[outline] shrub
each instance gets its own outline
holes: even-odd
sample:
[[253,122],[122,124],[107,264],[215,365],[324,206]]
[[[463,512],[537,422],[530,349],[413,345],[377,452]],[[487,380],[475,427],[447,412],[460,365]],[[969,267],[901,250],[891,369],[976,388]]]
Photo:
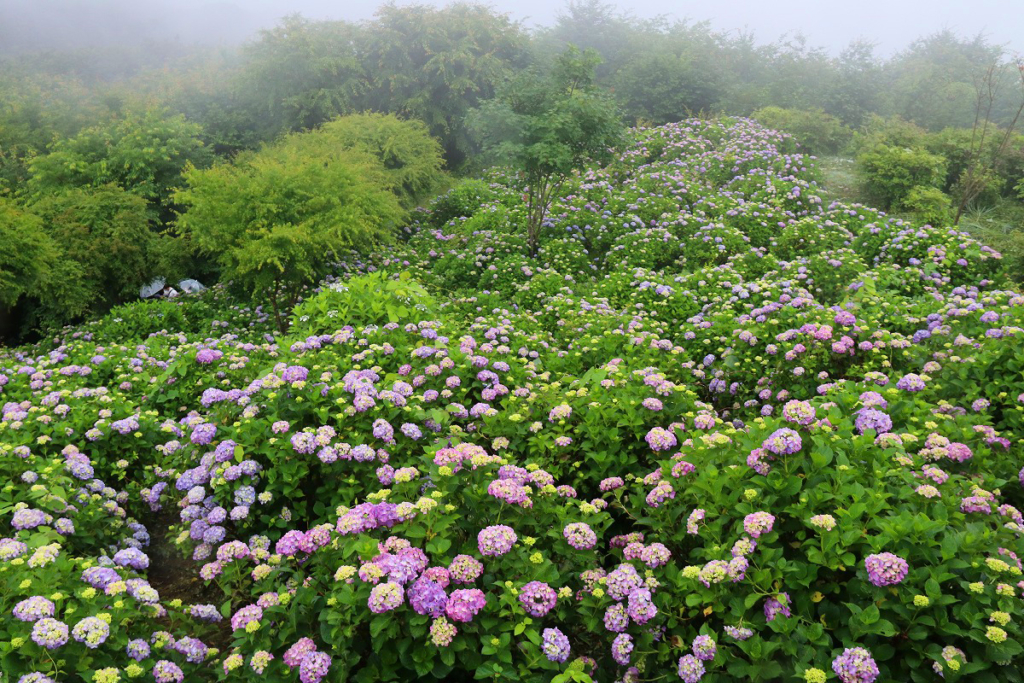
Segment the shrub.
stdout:
[[437,304],[432,296],[405,271],[393,277],[382,270],[332,283],[313,296],[297,305],[292,314],[292,334],[299,338],[329,333],[337,329],[341,322],[357,326],[382,325],[403,320],[427,320],[436,315]]
[[923,223],[939,226],[946,225],[950,220],[951,198],[937,188],[914,186],[902,201],[900,208],[913,214],[915,218]]
[[367,249],[375,240],[388,239],[396,222],[404,216],[397,197],[391,190],[392,182],[378,159],[359,149],[337,150],[328,136],[317,131],[290,135],[258,152],[239,155],[232,163],[222,163],[205,170],[190,168],[185,175],[187,187],[174,196],[186,209],[175,224],[177,232],[192,241],[201,252],[214,256],[222,269],[222,276],[251,293],[267,294],[283,332],[287,313],[278,309],[280,297],[294,306],[302,288],[326,274],[326,266],[349,248]]
[[8,199],[0,197],[0,304],[10,308],[23,296],[36,293],[38,285],[48,277],[48,271],[55,266],[59,255],[58,247],[47,234],[40,219]]
[[920,149],[878,145],[858,156],[858,170],[866,190],[881,203],[884,209],[899,208],[915,187],[926,188],[939,188],[944,181],[946,164],[944,158]]
[[404,209],[412,209],[422,200],[432,194],[443,180],[441,169],[444,164],[440,145],[429,133],[425,124],[415,120],[403,120],[392,114],[367,113],[339,117],[325,123],[314,134],[294,137],[293,143],[309,143],[311,155],[321,155],[328,147],[338,151],[360,150],[379,160],[387,180],[387,185],[397,194]]
[[773,106],[762,108],[754,112],[751,117],[770,128],[787,132],[793,136],[806,153],[818,155],[837,154],[844,150],[852,138],[854,132],[837,118],[820,110],[811,110],[789,109]]
[[467,218],[472,217],[481,206],[493,199],[495,193],[485,181],[477,179],[466,179],[461,181],[446,193],[435,198],[429,203],[430,214],[429,218],[432,225],[436,227],[441,227],[453,219],[462,217]]

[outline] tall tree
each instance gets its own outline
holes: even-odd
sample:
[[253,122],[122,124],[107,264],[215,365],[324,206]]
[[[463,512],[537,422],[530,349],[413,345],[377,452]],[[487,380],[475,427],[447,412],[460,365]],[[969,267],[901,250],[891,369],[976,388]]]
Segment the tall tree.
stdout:
[[425,122],[431,134],[440,140],[450,166],[459,167],[474,148],[464,125],[466,114],[481,102],[493,97],[497,87],[512,70],[522,68],[528,62],[527,37],[519,23],[482,5],[458,3],[440,9],[424,5],[399,6],[389,3],[379,9],[364,38],[363,63],[369,78],[366,102],[368,109],[396,113]]
[[600,59],[593,50],[583,52],[571,45],[559,58],[546,76],[531,70],[517,75],[501,88],[496,98],[482,105],[473,115],[471,123],[492,159],[507,164],[522,173],[527,187],[527,233],[531,251],[538,251],[542,224],[551,201],[569,177],[593,161],[601,162],[611,158],[613,148],[621,139],[623,127],[614,100],[594,85],[594,68]]
[[262,31],[258,39],[246,45],[242,51],[240,68],[231,85],[236,104],[248,113],[259,138],[268,141],[283,133],[310,129],[338,116],[356,111],[366,88],[366,72],[359,53],[362,30],[357,25],[342,21],[313,21],[294,14],[285,18],[275,27]]

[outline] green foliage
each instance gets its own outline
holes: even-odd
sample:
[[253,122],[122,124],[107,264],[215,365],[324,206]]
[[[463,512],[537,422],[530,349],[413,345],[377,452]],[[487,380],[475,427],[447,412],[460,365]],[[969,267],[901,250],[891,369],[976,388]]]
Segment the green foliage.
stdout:
[[292,312],[290,333],[294,338],[301,339],[312,335],[331,334],[345,324],[360,327],[371,325],[380,326],[389,323],[437,319],[437,303],[422,285],[404,271],[395,277],[382,270],[326,285],[321,291],[297,305]]
[[873,115],[867,121],[856,133],[854,146],[859,149],[866,149],[880,145],[903,147],[912,147],[923,146],[927,137],[927,131],[920,126],[897,115],[888,117]]
[[888,68],[893,102],[893,112],[930,130],[940,130],[947,127],[971,127],[975,114],[975,80],[990,64],[1000,61],[1004,49],[988,42],[982,35],[962,38],[948,28],[917,40],[889,62]]
[[[190,167],[184,175],[188,186],[174,196],[185,208],[176,224],[176,231],[190,240],[200,252],[214,256],[222,269],[222,277],[249,292],[267,292],[275,306],[283,293],[293,305],[301,288],[323,276],[327,265],[346,249],[367,247],[376,240],[386,238],[394,224],[404,216],[397,197],[392,191],[393,181],[376,157],[360,149],[337,149],[328,133],[316,131],[292,134],[258,152],[239,155],[233,163],[221,163],[205,170]],[[286,318],[275,309],[280,327],[284,328]]]
[[435,191],[444,178],[441,169],[443,162],[440,145],[429,133],[426,126],[418,120],[405,121],[392,114],[365,113],[337,118],[323,125],[315,135],[296,137],[294,143],[308,142],[314,149],[330,147],[339,150],[356,150],[364,152],[378,159],[388,179],[387,184],[398,196],[404,208],[410,209]]
[[44,229],[40,218],[23,209],[10,200],[0,197],[0,306],[11,307],[23,296],[35,292],[40,283],[49,276],[59,257],[60,253],[56,244]]
[[776,107],[766,107],[753,112],[752,117],[771,129],[783,131],[793,135],[806,153],[817,155],[830,154],[837,154],[845,148],[852,138],[853,131],[842,123],[839,119],[821,110],[813,110],[809,111]]
[[495,197],[495,193],[484,180],[469,178],[461,181],[444,194],[437,197],[429,204],[430,213],[429,220],[436,227],[441,227],[454,218],[471,217],[486,203],[490,201]]
[[989,245],[1001,253],[1006,263],[1006,273],[1018,283],[1024,282],[1024,229],[1024,205],[1014,200],[1002,199],[992,206],[981,208],[974,208],[967,211],[961,221],[960,227],[985,244]]
[[259,38],[245,46],[241,55],[241,68],[232,77],[231,87],[234,97],[227,110],[250,120],[242,122],[252,127],[260,140],[271,140],[283,133],[313,128],[331,119],[354,112],[366,88],[365,64],[359,58],[357,41],[363,34],[356,25],[341,21],[315,21],[293,15],[283,18],[278,26],[260,32]]
[[951,205],[950,197],[938,188],[915,186],[907,194],[900,204],[901,208],[913,214],[915,218],[921,222],[936,226],[948,225],[951,219],[950,213]]
[[459,167],[474,149],[464,122],[467,113],[481,102],[493,98],[497,87],[512,69],[523,67],[526,61],[526,36],[519,24],[483,5],[458,2],[442,8],[420,5],[398,6],[389,2],[380,8],[364,33],[362,60],[368,78],[364,108],[393,113],[423,121],[432,135],[440,139],[450,166]]
[[[409,225],[408,240],[379,245],[369,253],[345,252],[318,290],[296,289],[291,336],[268,337],[266,297],[232,298],[222,286],[196,296],[117,307],[100,321],[58,331],[36,345],[1,351],[0,520],[8,530],[1,551],[0,644],[4,672],[97,680],[180,669],[183,681],[287,681],[304,646],[313,644],[326,681],[496,680],[529,683],[612,683],[636,665],[645,679],[675,680],[680,669],[702,671],[705,682],[821,680],[859,647],[880,681],[974,680],[1018,683],[1021,659],[1022,492],[1017,451],[1024,442],[1024,366],[1016,342],[1024,325],[1024,299],[1001,279],[1001,257],[963,232],[908,223],[860,205],[824,202],[804,158],[784,148],[790,138],[744,119],[696,120],[634,132],[613,163],[560,186],[535,256],[524,240],[522,178],[499,168],[488,173],[487,202],[466,186],[450,221]],[[226,168],[189,172],[194,203],[237,207],[220,239],[226,251],[236,222],[259,238],[309,218],[321,197],[353,194],[302,169],[344,162],[371,185],[391,182],[376,156],[289,137]],[[49,651],[20,614],[31,595],[80,635]],[[110,626],[96,642],[81,643],[81,621],[96,615]],[[136,637],[154,646],[136,662],[128,645]],[[266,183],[239,179],[271,170]]]
[[482,105],[474,114],[472,124],[492,159],[498,160],[523,174],[527,188],[528,238],[532,250],[536,253],[542,224],[552,197],[571,174],[581,170],[591,160],[601,162],[610,159],[613,148],[621,140],[623,129],[613,101],[593,85],[593,71],[600,58],[593,51],[581,52],[573,46],[560,56],[549,74],[543,78],[534,71],[518,75],[506,84],[495,99]]
[[886,209],[901,207],[914,187],[929,188],[939,188],[944,181],[946,170],[946,162],[944,158],[921,149],[892,146],[880,144],[861,154],[857,159],[859,172],[865,189],[873,197]]
[[47,146],[56,138],[72,135],[85,125],[108,113],[97,104],[95,94],[70,78],[35,74],[30,75],[20,74],[8,64],[0,76],[0,195],[11,195],[21,190],[30,176],[29,163],[34,157],[45,153]]
[[32,206],[32,210],[43,219],[47,234],[63,249],[61,263],[58,267],[61,276],[48,282],[39,296],[40,310],[37,316],[48,325],[64,325],[89,312],[103,312],[112,306],[138,296],[139,288],[154,275],[156,243],[161,239],[151,230],[145,200],[112,184],[88,189],[72,189],[43,198]]
[[709,54],[696,51],[680,54],[665,52],[641,53],[617,72],[614,81],[614,93],[626,114],[635,120],[642,119],[658,125],[678,120],[684,115],[710,111],[717,103],[721,88]]
[[56,141],[46,154],[35,158],[30,162],[31,176],[26,187],[26,194],[33,200],[39,200],[70,188],[95,188],[112,183],[149,201],[151,216],[168,221],[172,208],[171,194],[181,182],[183,168],[188,164],[198,167],[206,166],[212,157],[200,142],[200,127],[179,115],[173,115],[151,107],[143,111],[129,111],[122,116],[85,129],[73,137]]

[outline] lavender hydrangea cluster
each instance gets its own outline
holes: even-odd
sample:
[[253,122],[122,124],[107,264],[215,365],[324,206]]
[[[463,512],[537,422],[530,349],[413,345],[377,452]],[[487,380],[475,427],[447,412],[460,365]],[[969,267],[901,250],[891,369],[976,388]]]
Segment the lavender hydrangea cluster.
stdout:
[[882,587],[899,584],[905,579],[909,571],[909,565],[906,560],[894,554],[887,552],[868,556],[865,560],[865,565],[868,575],[869,581],[876,586]]

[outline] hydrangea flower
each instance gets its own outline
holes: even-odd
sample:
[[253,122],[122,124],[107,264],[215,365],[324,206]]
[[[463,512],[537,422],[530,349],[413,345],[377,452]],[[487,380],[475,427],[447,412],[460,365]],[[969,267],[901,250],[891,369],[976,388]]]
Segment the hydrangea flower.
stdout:
[[764,534],[771,532],[775,519],[774,515],[764,511],[760,511],[747,515],[744,519],[744,530],[755,539]]
[[906,576],[909,570],[909,564],[902,558],[889,552],[867,556],[865,560],[865,567],[868,573],[869,581],[876,586],[882,587],[899,584]]
[[878,667],[868,651],[862,647],[848,648],[833,661],[832,667],[842,683],[872,683],[880,674]]
[[400,606],[404,601],[404,589],[402,585],[393,581],[389,581],[375,586],[371,591],[368,601],[368,605],[370,610],[375,613],[381,613],[393,610]]
[[542,650],[549,661],[561,663],[568,659],[570,652],[570,644],[568,638],[557,628],[545,628],[542,634]]
[[557,601],[557,594],[548,584],[537,581],[530,581],[519,592],[519,600],[528,614],[535,617],[543,617],[554,607]]
[[72,635],[75,640],[86,645],[89,649],[95,649],[105,642],[110,633],[110,626],[104,621],[96,617],[86,617],[77,623],[72,631]]
[[591,549],[596,545],[597,537],[595,533],[588,524],[578,522],[567,524],[563,531],[563,535],[571,547],[585,551]]
[[13,610],[13,614],[16,619],[25,622],[35,622],[43,618],[53,617],[55,613],[55,606],[53,602],[41,596],[33,596],[16,604]]
[[64,645],[69,639],[69,629],[67,625],[62,622],[52,618],[43,618],[35,622],[31,634],[32,640],[38,645],[49,650],[54,650]]
[[704,663],[692,654],[686,654],[678,660],[677,671],[679,677],[686,683],[698,683],[705,673]]
[[481,553],[486,556],[498,556],[503,555],[509,551],[515,543],[517,539],[517,535],[513,529],[505,525],[496,525],[487,527],[479,532],[478,537],[478,546]]
[[619,664],[623,666],[629,665],[632,652],[634,648],[633,640],[631,636],[625,633],[620,633],[613,641],[611,648],[612,658]]

